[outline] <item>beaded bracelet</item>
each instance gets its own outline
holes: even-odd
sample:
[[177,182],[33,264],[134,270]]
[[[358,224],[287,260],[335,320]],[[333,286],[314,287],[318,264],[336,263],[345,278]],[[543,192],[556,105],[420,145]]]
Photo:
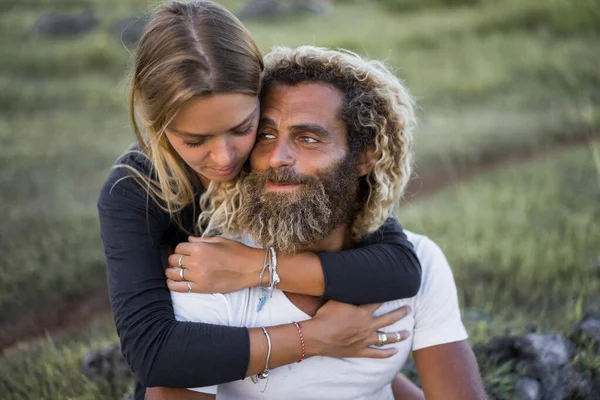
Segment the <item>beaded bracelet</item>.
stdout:
[[303,333],[299,323],[295,322],[292,323],[297,327],[295,328],[297,328],[301,343],[301,356],[298,362],[298,363],[302,362],[305,358],[305,342],[303,337]]

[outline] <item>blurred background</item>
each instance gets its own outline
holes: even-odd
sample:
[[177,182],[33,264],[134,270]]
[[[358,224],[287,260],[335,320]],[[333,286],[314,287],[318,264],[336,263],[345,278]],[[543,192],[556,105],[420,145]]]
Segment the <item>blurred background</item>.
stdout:
[[[589,324],[600,311],[600,4],[598,0],[375,0],[367,1],[233,0],[220,2],[241,17],[264,52],[274,45],[296,46],[306,44],[348,49],[389,62],[418,99],[420,124],[416,137],[415,176],[397,213],[405,228],[429,236],[441,246],[454,270],[464,317],[490,398],[584,398],[600,386],[600,318]],[[0,5],[0,361],[0,399],[119,399],[132,390],[129,375],[112,367],[119,351],[109,345],[117,341],[107,299],[103,256],[96,211],[96,198],[114,160],[135,140],[127,115],[127,73],[136,41],[152,9],[162,2],[139,0],[1,0]],[[514,338],[531,338],[553,339],[539,348],[564,344],[568,350],[560,368],[567,366],[580,385],[549,397],[542,393],[547,382],[524,367],[516,357]],[[537,397],[523,397],[522,393],[537,393]],[[414,378],[410,364],[405,373]]]

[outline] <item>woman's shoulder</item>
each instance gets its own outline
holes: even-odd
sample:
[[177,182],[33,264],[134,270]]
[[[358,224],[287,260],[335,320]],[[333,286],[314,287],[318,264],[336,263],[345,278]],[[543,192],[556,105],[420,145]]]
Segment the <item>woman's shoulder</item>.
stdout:
[[98,202],[100,204],[108,202],[118,202],[137,201],[142,200],[146,203],[148,191],[141,177],[152,178],[152,163],[148,157],[138,145],[134,145],[119,157],[113,165],[107,178],[101,190]]

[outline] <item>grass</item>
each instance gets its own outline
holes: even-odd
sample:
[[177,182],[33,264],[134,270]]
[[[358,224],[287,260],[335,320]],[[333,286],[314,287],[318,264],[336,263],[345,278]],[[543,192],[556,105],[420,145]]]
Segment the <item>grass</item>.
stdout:
[[598,170],[593,158],[592,145],[546,153],[530,163],[480,175],[474,179],[451,187],[431,197],[403,207],[400,212],[400,218],[406,227],[429,236],[441,246],[453,268],[463,306],[477,308],[503,321],[514,321],[518,317],[543,327],[568,328],[578,316],[574,311],[579,300],[590,301],[600,292],[600,282],[594,264],[599,254],[600,232],[597,228],[600,221]]
[[117,340],[111,320],[106,319],[95,323],[82,332],[66,337],[53,338],[49,337],[29,344],[22,344],[19,349],[15,349],[12,353],[2,358],[0,362],[0,391],[4,400],[43,399],[80,399],[99,400],[120,399],[124,394],[132,391],[132,383],[127,376],[110,384],[104,381],[94,381],[89,379],[81,373],[82,360],[87,351],[113,343]]
[[[597,245],[600,241],[600,232],[595,228],[600,221],[598,169],[594,161],[590,146],[584,145],[547,154],[529,162],[489,172],[402,208],[398,216],[407,228],[427,235],[441,246],[453,268],[463,308],[468,309],[476,308],[494,317],[491,322],[471,321],[466,324],[473,344],[486,342],[490,337],[505,334],[518,334],[530,331],[570,333],[573,322],[582,317],[582,304],[595,299],[600,291],[600,281],[592,267],[593,260],[599,255]],[[79,372],[85,350],[116,340],[112,320],[108,319],[99,322],[73,337],[45,339],[33,344],[25,344],[0,360],[0,392],[10,394],[6,399],[63,398],[108,398],[112,390],[107,383],[91,382]],[[514,374],[512,365],[499,365],[480,359],[482,375],[488,391],[499,399],[510,398]],[[598,358],[594,351],[584,349],[573,359],[574,365],[591,373],[598,373]],[[126,379],[119,390],[128,388]]]
[[[0,287],[1,327],[21,317],[104,286],[104,267],[94,201],[114,159],[135,140],[127,120],[125,75],[131,54],[110,31],[113,23],[123,16],[140,15],[159,2],[143,0],[4,0],[0,5],[0,59],[0,247]],[[473,165],[517,154],[542,153],[562,142],[587,142],[600,134],[600,81],[598,43],[598,2],[586,0],[574,4],[567,0],[521,2],[516,0],[470,2],[466,5],[445,5],[394,13],[369,2],[337,2],[332,13],[320,16],[249,22],[248,27],[264,52],[276,44],[294,46],[305,44],[348,48],[372,57],[387,59],[419,99],[421,124],[416,140],[417,173],[445,172],[459,176]],[[594,161],[587,146],[571,150],[553,151],[532,163],[485,175],[403,209],[402,221],[412,229],[429,235],[443,247],[453,265],[465,307],[475,307],[494,316],[492,323],[468,323],[474,341],[483,341],[493,333],[543,329],[565,329],[577,316],[578,305],[599,290],[590,272],[599,233],[592,228],[599,220],[597,201],[600,182],[600,149]],[[82,349],[94,341],[115,339],[109,328],[92,328],[89,338],[61,344],[50,339],[0,360],[0,392],[21,399],[14,382],[29,369],[28,385],[34,398],[91,398],[107,389],[85,381],[75,371]],[[30,29],[39,14],[46,11],[78,12],[92,6],[102,21],[96,33],[75,39],[48,39],[31,36]],[[42,382],[57,395],[34,390],[35,382]],[[240,0],[222,2],[234,10],[244,3]],[[490,366],[490,380],[505,378]],[[581,362],[592,364],[596,361],[584,357]]]

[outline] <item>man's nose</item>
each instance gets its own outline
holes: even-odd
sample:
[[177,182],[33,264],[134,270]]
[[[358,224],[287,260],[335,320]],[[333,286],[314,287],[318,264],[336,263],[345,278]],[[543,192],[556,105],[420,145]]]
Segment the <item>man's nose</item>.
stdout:
[[227,168],[231,166],[235,159],[235,150],[230,140],[226,136],[228,135],[222,135],[222,137],[217,138],[211,150],[211,157],[217,168]]
[[269,166],[273,168],[292,167],[295,163],[295,157],[292,150],[287,142],[288,141],[280,141],[275,147],[271,153],[269,162]]

